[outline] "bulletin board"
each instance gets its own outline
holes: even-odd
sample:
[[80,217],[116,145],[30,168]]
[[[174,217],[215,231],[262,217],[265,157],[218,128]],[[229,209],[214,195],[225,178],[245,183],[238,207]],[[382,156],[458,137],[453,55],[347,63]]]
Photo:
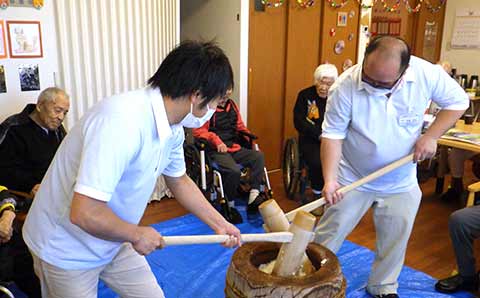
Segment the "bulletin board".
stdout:
[[456,16],[454,26],[451,43],[451,48],[480,48],[480,10],[464,9],[458,9],[456,12]]

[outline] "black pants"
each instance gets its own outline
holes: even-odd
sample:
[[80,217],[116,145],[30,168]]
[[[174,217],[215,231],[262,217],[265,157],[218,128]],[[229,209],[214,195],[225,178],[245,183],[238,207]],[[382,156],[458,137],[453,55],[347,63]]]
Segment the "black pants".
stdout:
[[252,188],[259,189],[262,181],[264,165],[264,157],[263,153],[258,151],[243,148],[238,151],[233,153],[228,153],[210,152],[209,157],[210,155],[211,160],[217,164],[222,175],[223,185],[226,197],[230,199],[237,197],[237,189],[240,182],[241,170],[238,164],[251,169],[251,181],[249,181]]
[[1,279],[6,282],[11,281],[15,282],[18,288],[30,298],[41,298],[41,291],[40,282],[34,272],[33,265],[33,259],[22,237],[21,232],[14,231],[13,235],[9,242],[0,245],[0,262],[3,266],[0,266],[0,273]]
[[300,156],[301,154],[301,159],[305,162],[308,167],[309,177],[311,183],[311,187],[316,190],[322,190],[324,183],[322,172],[320,157],[320,143],[304,142],[300,141],[299,146]]
[[474,240],[480,237],[480,205],[469,207],[456,211],[450,216],[449,223],[449,229],[450,235],[454,249],[458,267],[460,275],[464,277],[473,277],[476,273],[474,252],[474,248],[473,244]]

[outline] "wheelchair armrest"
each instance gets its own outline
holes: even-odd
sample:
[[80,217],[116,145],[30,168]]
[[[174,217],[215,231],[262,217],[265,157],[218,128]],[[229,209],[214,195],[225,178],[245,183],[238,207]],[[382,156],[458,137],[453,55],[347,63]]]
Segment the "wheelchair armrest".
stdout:
[[474,205],[475,203],[475,193],[479,191],[480,191],[480,182],[475,182],[477,183],[470,184],[467,188],[469,193],[468,195],[467,202],[466,206],[469,207]]
[[202,138],[195,138],[195,143],[196,147],[200,150],[204,150],[205,151],[209,148],[210,144],[209,143],[206,139]]
[[255,135],[251,133],[243,131],[239,131],[238,134],[241,136],[246,137],[251,140],[250,141],[258,139],[259,138]]

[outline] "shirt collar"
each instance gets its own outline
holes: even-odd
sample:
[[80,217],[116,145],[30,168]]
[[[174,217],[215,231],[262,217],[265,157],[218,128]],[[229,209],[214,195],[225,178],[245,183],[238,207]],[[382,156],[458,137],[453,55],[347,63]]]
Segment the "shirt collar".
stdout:
[[147,87],[147,92],[149,96],[151,101],[152,109],[154,116],[158,135],[160,139],[168,137],[172,134],[172,129],[168,121],[168,118],[166,112],[163,98],[159,89],[155,88]]

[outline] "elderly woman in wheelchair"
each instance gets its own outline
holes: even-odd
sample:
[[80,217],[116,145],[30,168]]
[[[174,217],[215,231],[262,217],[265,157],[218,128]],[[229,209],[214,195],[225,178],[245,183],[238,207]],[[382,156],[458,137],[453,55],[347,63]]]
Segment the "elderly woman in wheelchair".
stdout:
[[[200,177],[201,188],[205,191],[209,189],[214,191],[217,201],[220,199],[221,211],[228,220],[235,223],[241,222],[241,218],[238,212],[234,207],[234,199],[240,196],[239,189],[248,190],[247,211],[247,216],[255,216],[258,212],[258,206],[272,194],[264,164],[264,156],[254,144],[255,136],[245,126],[235,102],[229,98],[231,91],[220,101],[213,116],[204,126],[193,130],[193,135],[196,141],[195,149],[200,149],[200,153],[195,153],[191,145],[184,153],[201,159],[201,151],[207,152],[204,157],[205,165],[199,164],[195,165],[195,161],[186,168],[188,173],[188,167],[197,167],[204,178]],[[195,169],[191,169],[192,176],[198,175]],[[187,165],[189,164],[187,155]],[[206,176],[211,173],[210,177]]]
[[284,184],[287,194],[290,198],[294,197],[297,191],[300,191],[301,201],[303,204],[309,201],[305,195],[305,191],[307,180],[310,180],[310,184],[313,194],[313,199],[318,199],[321,195],[321,191],[324,185],[320,160],[320,142],[322,130],[322,126],[329,89],[338,77],[338,72],[336,67],[332,64],[322,64],[315,69],[314,74],[314,85],[304,89],[299,92],[294,109],[294,125],[299,134],[297,143],[295,138],[288,139],[285,146],[283,160]]

